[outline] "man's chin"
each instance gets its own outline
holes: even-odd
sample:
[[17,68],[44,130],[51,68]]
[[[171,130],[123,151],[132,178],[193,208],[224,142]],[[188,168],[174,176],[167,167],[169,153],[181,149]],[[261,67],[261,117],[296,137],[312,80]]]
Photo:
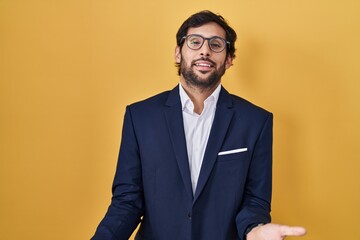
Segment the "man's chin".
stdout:
[[209,79],[210,75],[208,74],[197,74],[195,82],[199,83],[199,85],[207,85],[210,81]]
[[208,78],[197,78],[196,81],[192,80],[193,81],[187,81],[192,85],[202,89],[207,89],[211,88],[215,85],[217,85],[217,81],[212,81]]
[[198,88],[204,89],[208,89],[214,87],[219,81],[220,80],[214,70],[206,70],[192,69],[192,71],[186,71],[182,72],[182,74],[188,84]]
[[202,82],[207,82],[210,77],[211,79],[212,74],[213,76],[213,71],[198,71],[194,72],[198,80]]

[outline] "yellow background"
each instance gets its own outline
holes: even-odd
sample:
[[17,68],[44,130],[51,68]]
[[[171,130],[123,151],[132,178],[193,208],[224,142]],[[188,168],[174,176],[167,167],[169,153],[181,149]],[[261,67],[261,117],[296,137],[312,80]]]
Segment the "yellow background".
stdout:
[[173,57],[176,30],[190,14],[206,8],[223,15],[238,33],[237,54],[234,65],[225,75],[223,84],[231,92],[244,97],[274,113],[274,183],[272,216],[274,222],[307,226],[308,234],[303,240],[359,240],[360,192],[360,172],[359,153],[360,145],[360,1],[356,0],[264,0],[180,1],[48,0],[0,0],[0,239],[57,240],[89,239],[105,213],[111,197],[111,186],[115,169],[125,105],[171,88],[178,83]]

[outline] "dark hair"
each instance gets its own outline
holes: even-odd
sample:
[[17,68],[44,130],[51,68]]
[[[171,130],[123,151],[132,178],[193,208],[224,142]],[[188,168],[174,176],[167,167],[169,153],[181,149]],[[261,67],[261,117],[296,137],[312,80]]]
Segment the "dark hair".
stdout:
[[[208,23],[213,22],[217,24],[223,28],[226,34],[226,40],[230,42],[226,50],[229,57],[235,58],[235,42],[237,37],[236,33],[233,28],[230,27],[224,18],[220,15],[207,10],[205,10],[194,14],[187,19],[180,27],[176,35],[177,46],[182,48],[183,42],[183,37],[186,36],[189,28],[198,27]],[[176,63],[176,67],[178,68],[178,76],[181,72],[181,67],[179,63]]]

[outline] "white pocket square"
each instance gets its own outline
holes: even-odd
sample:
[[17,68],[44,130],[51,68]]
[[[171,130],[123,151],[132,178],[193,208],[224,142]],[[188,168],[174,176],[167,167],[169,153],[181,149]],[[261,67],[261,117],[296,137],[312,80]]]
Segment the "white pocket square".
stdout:
[[237,153],[243,152],[247,151],[247,148],[238,148],[240,149],[236,149],[225,151],[220,152],[218,153],[219,157],[221,155],[225,155]]

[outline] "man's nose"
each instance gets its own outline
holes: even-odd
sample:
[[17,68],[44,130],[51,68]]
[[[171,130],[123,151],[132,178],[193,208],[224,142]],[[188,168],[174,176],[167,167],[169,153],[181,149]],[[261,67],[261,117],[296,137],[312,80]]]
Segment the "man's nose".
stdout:
[[208,39],[207,41],[206,39],[203,45],[200,50],[201,51],[200,53],[201,55],[210,56],[212,51],[210,47]]

